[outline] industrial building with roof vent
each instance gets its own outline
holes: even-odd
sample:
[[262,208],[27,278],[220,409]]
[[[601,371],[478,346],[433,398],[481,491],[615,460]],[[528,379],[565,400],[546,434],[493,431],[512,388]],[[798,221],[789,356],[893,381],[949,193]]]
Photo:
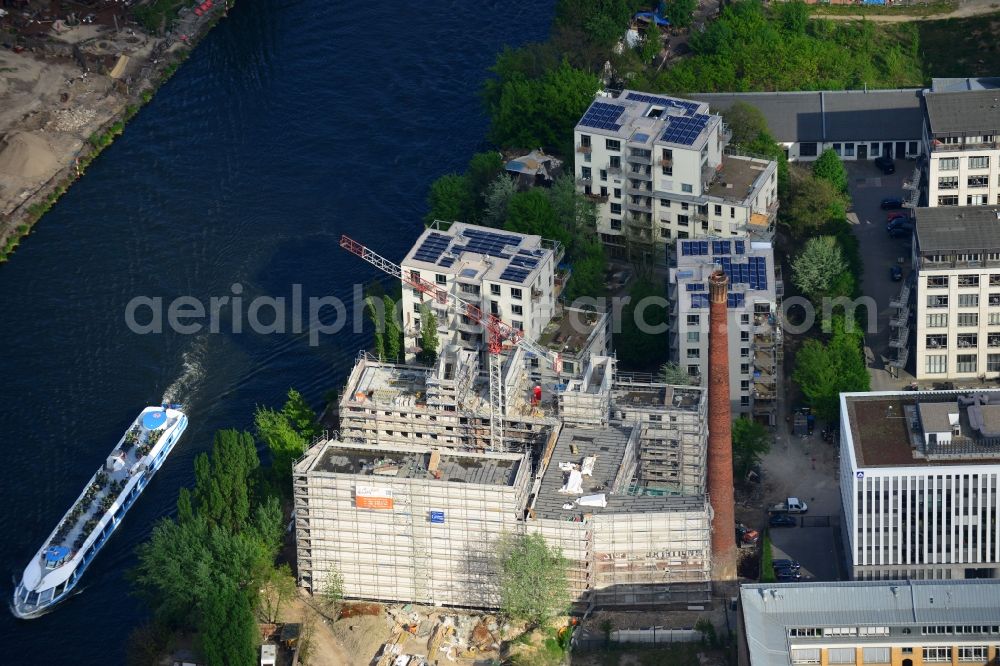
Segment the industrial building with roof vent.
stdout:
[[729,135],[720,116],[709,113],[707,103],[626,90],[617,95],[600,92],[573,131],[576,153],[575,173],[578,189],[597,203],[597,232],[613,258],[647,254],[665,261],[668,247],[675,239],[708,236],[771,238],[778,204],[776,162],[731,154],[727,149]]
[[1000,533],[997,528],[1000,517],[1000,389],[956,391],[841,393],[840,485],[844,517],[844,541],[853,578],[861,580],[1000,578]]
[[737,620],[737,653],[739,666],[785,666],[801,664],[876,666],[919,666],[932,663],[993,665],[1000,659],[1000,581],[945,581],[819,582],[747,585],[741,587]]

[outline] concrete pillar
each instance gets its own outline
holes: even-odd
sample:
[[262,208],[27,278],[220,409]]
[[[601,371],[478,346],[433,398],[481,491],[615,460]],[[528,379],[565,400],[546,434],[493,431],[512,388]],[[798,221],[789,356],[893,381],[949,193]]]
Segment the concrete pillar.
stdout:
[[737,579],[737,549],[735,538],[734,497],[732,442],[732,423],[729,380],[729,352],[727,319],[728,281],[722,270],[716,270],[709,279],[710,302],[709,360],[708,379],[708,491],[713,512],[712,527],[712,580],[718,582],[732,581]]

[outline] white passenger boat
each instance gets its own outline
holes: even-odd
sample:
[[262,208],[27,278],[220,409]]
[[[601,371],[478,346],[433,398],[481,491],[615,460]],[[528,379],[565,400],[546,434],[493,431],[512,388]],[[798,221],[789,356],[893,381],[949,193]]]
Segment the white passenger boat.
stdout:
[[39,616],[70,596],[86,569],[120,524],[131,507],[174,447],[187,426],[188,418],[180,409],[180,405],[149,406],[142,411],[43,544],[26,568],[14,592],[12,610],[15,616],[25,619]]

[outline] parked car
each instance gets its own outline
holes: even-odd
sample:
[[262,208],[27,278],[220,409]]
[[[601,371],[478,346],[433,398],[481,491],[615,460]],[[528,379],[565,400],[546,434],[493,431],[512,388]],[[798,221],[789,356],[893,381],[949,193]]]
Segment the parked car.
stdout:
[[806,513],[808,510],[808,506],[806,502],[795,497],[787,497],[785,501],[776,504],[769,507],[768,511],[776,513],[793,513],[791,514]]
[[880,205],[883,210],[897,210],[903,208],[903,202],[901,198],[897,197],[886,197],[888,198],[883,198]]
[[897,265],[893,265],[890,269],[890,276],[893,281],[901,281],[903,276],[901,267]]
[[910,225],[898,225],[887,229],[889,238],[904,238],[908,239],[912,234],[914,228]]
[[784,513],[779,513],[771,516],[769,519],[769,525],[772,527],[793,527],[797,526],[797,521],[795,517]]
[[801,574],[797,571],[786,569],[781,570],[775,571],[775,576],[778,582],[791,582],[801,580]]
[[772,563],[773,570],[786,569],[797,571],[801,569],[801,564],[797,561],[789,559],[774,559]]
[[760,536],[758,531],[750,529],[741,523],[736,524],[736,535],[738,546],[750,546],[755,545],[759,542]]
[[886,218],[886,223],[891,224],[897,220],[908,220],[908,214],[904,212],[896,211],[888,214]]
[[876,167],[880,169],[883,174],[887,175],[895,173],[895,169],[894,160],[890,157],[882,156],[874,160]]

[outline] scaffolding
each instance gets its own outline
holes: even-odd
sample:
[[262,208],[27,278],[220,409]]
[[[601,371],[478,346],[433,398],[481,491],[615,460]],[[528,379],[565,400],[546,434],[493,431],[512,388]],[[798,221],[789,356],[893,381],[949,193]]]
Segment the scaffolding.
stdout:
[[607,426],[610,418],[611,389],[615,373],[615,358],[605,356],[592,356],[587,366],[582,379],[568,381],[558,392],[558,413],[564,423],[571,425]]

